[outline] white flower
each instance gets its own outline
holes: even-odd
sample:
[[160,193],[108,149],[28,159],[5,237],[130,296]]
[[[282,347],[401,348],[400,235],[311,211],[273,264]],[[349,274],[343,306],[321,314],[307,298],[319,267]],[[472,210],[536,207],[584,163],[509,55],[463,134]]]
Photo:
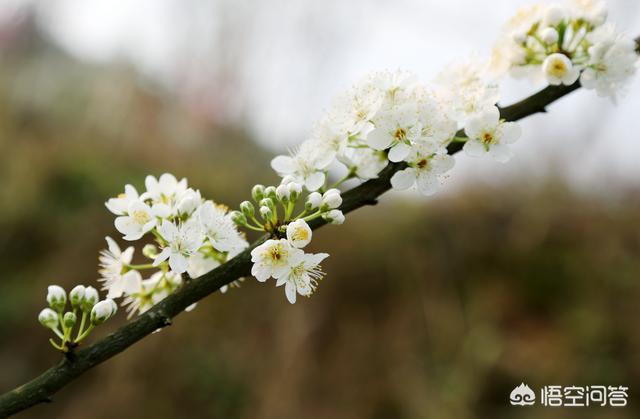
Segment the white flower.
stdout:
[[465,128],[465,132],[469,139],[464,146],[464,151],[471,156],[480,156],[487,154],[494,158],[496,161],[505,162],[511,158],[512,153],[508,145],[513,143],[521,136],[521,129],[516,123],[500,121],[499,109],[494,107],[475,117],[470,119]]
[[126,271],[132,260],[134,251],[134,247],[130,246],[123,253],[112,237],[105,237],[109,248],[100,252],[99,260],[100,268],[99,272],[102,277],[98,280],[104,283],[103,289],[108,291],[107,298],[119,298],[122,294],[123,275],[132,274]]
[[184,273],[188,267],[188,258],[197,252],[202,245],[203,239],[200,229],[193,223],[185,223],[177,227],[174,223],[164,220],[158,231],[163,238],[167,242],[167,246],[155,257],[153,264],[157,266],[162,262],[169,259],[169,265],[174,272],[178,274]]
[[276,286],[285,285],[285,293],[288,300],[291,304],[295,303],[297,294],[308,297],[313,293],[316,288],[318,280],[321,280],[324,274],[319,265],[329,255],[325,253],[313,254],[306,254],[301,252],[293,255],[289,258],[287,269],[280,274],[277,278]]
[[137,201],[139,197],[137,190],[131,185],[127,184],[125,187],[125,192],[121,194],[114,198],[109,199],[105,204],[105,205],[109,211],[116,215],[124,215],[127,211],[131,202]]
[[186,177],[178,181],[173,174],[163,173],[158,180],[153,176],[149,175],[145,179],[146,192],[142,194],[140,198],[144,201],[151,200],[153,204],[161,205],[164,213],[158,216],[165,217],[178,214],[178,205],[188,189]]
[[218,251],[235,253],[246,248],[248,244],[244,238],[238,231],[235,224],[232,220],[225,207],[219,205],[215,205],[212,201],[206,201],[198,210],[196,214],[197,219],[204,234],[208,239],[213,247]]
[[615,99],[616,93],[625,86],[637,70],[638,56],[635,51],[636,46],[634,41],[627,36],[617,33],[612,25],[606,25],[597,29],[586,37],[593,44],[589,49],[590,58],[580,78],[583,87],[589,89],[595,89],[599,96],[609,96]]
[[117,230],[124,235],[123,239],[130,241],[138,240],[145,234],[151,230],[156,226],[157,220],[155,212],[148,205],[141,201],[137,200],[129,203],[126,214],[116,218],[114,223]]
[[441,93],[445,101],[449,103],[454,118],[461,123],[465,123],[467,119],[492,107],[497,103],[500,97],[499,87],[491,77],[489,71],[489,62],[472,57],[467,61],[451,63],[437,76],[436,81],[444,91]]
[[554,85],[561,85],[559,84],[569,85],[573,84],[578,78],[580,74],[580,68],[573,66],[571,61],[566,55],[558,53],[553,53],[545,59],[542,66],[542,70],[549,84]]
[[308,244],[309,244],[312,238],[312,231],[306,222],[302,218],[292,222],[287,226],[286,231],[287,238],[292,246],[296,248],[304,248]]
[[334,209],[322,215],[323,219],[325,219],[328,223],[333,224],[339,225],[344,223],[345,219],[345,217],[341,210]]
[[[334,103],[329,113],[326,124],[332,124],[335,128],[331,131],[326,131],[322,133],[323,137],[327,138],[330,133],[339,135],[338,139],[344,142],[349,136],[358,137],[368,132],[371,128],[371,122],[383,103],[384,96],[382,91],[371,84],[369,78],[366,78],[351,89],[346,93],[338,97]],[[346,135],[342,134],[344,131]]]
[[422,194],[427,195],[431,195],[436,192],[441,181],[442,175],[453,168],[455,161],[452,156],[445,154],[424,154],[420,151],[416,151],[408,162],[409,167],[395,173],[391,179],[391,184],[394,189],[401,190],[407,189],[415,185]]
[[57,285],[48,285],[48,291],[46,299],[50,307],[58,311],[62,311],[66,305],[67,297],[65,290],[61,287]]
[[182,284],[182,279],[181,275],[171,271],[167,272],[158,271],[149,278],[142,280],[138,277],[132,279],[129,283],[125,284],[125,291],[126,297],[122,304],[127,307],[128,316],[129,318],[137,311],[141,314],[147,311],[156,304],[165,298]]
[[117,306],[112,299],[106,299],[95,304],[91,311],[90,317],[92,324],[99,324],[104,322],[113,316],[117,311]]
[[419,138],[422,128],[418,120],[417,108],[416,104],[409,102],[397,107],[377,116],[375,122],[375,129],[368,134],[367,141],[369,146],[377,150],[384,150],[390,147],[388,158],[393,162],[398,162],[403,160],[408,154],[413,143]]
[[418,104],[419,118],[421,129],[420,137],[416,141],[423,147],[427,147],[436,152],[443,151],[451,140],[455,135],[457,130],[457,125],[456,121],[450,118],[443,106],[440,102],[441,98],[437,97],[436,94],[425,89],[420,90],[420,96]]
[[274,158],[271,162],[272,168],[282,177],[289,175],[297,182],[305,185],[309,191],[314,191],[321,187],[325,181],[325,175],[324,171],[332,162],[335,156],[335,152],[331,152],[326,146],[317,141],[307,140],[301,144],[300,148],[290,156],[281,155]]
[[263,282],[272,277],[276,278],[284,274],[288,268],[289,258],[298,254],[303,253],[300,249],[295,248],[291,246],[287,239],[282,239],[278,240],[270,239],[265,242],[251,251],[252,260],[253,264],[251,273],[258,281]]
[[385,154],[380,151],[367,148],[354,148],[348,147],[343,154],[338,155],[338,160],[348,167],[349,169],[354,171],[355,175],[359,178],[365,180],[377,178],[380,171],[388,165],[388,160]]

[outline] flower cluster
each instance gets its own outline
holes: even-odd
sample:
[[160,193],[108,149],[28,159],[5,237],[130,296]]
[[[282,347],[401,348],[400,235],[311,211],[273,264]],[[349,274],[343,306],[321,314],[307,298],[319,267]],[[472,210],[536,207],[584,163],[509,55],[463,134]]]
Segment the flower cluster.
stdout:
[[[202,198],[200,192],[189,187],[185,178],[179,181],[172,175],[165,172],[158,180],[153,176],[147,176],[145,183],[146,190],[141,194],[131,185],[126,185],[124,193],[107,201],[105,206],[116,216],[115,227],[123,236],[123,240],[132,241],[142,239],[147,235],[154,238],[155,245],[150,243],[144,246],[142,253],[147,263],[133,264],[134,247],[128,247],[123,252],[113,238],[106,237],[108,249],[102,251],[99,259],[101,280],[109,298],[122,298],[131,316],[136,312],[143,313],[181,286],[184,273],[194,278],[205,274],[248,247],[246,239],[237,229],[226,207]],[[142,274],[151,271],[147,276]]]
[[[319,218],[331,224],[343,224],[345,215],[337,208],[343,203],[339,189],[332,188],[322,193],[315,191],[305,194],[305,187],[292,176],[287,174],[278,187],[257,185],[251,190],[254,203],[247,201],[241,202],[240,211],[233,212],[232,217],[238,226],[267,233],[272,237],[253,249],[251,253],[253,265],[251,273],[258,281],[263,282],[270,278],[276,279],[276,286],[285,285],[285,294],[290,303],[295,303],[297,294],[308,297],[315,291],[318,281],[325,275],[319,265],[329,254],[323,253],[313,254],[302,251],[312,240],[312,231],[308,224],[309,221]],[[297,215],[293,215],[296,210],[300,211]]]
[[[39,322],[54,333],[60,339],[60,343],[56,343],[54,339],[50,339],[50,344],[57,349],[66,352],[77,345],[88,336],[95,326],[105,322],[117,312],[117,306],[112,299],[99,300],[98,292],[95,288],[78,285],[71,290],[68,297],[64,289],[57,285],[49,285],[46,299],[49,307],[42,310],[38,317]],[[73,333],[81,312],[81,320],[74,338]],[[71,311],[66,311],[68,302],[70,303]]]
[[574,0],[565,4],[536,5],[524,8],[508,23],[503,37],[495,48],[494,59],[495,68],[499,70],[511,70],[514,75],[529,75],[542,74],[550,85],[571,85],[579,79],[583,87],[596,90],[599,95],[615,98],[616,93],[625,85],[637,69],[638,57],[635,51],[635,42],[630,38],[618,32],[612,24],[607,23],[607,11],[603,1],[589,0]]
[[[141,251],[145,263],[133,263],[134,246],[122,250],[115,240],[106,236],[107,248],[99,254],[101,280],[108,299],[99,303],[96,289],[78,286],[69,294],[73,311],[64,313],[66,294],[60,287],[50,286],[48,298],[51,307],[40,312],[39,320],[63,341],[53,346],[62,350],[81,341],[95,325],[112,316],[117,311],[113,299],[121,299],[129,314],[142,313],[178,289],[186,279],[202,276],[249,247],[239,227],[268,234],[251,252],[252,274],[262,283],[273,277],[278,287],[284,285],[287,299],[294,304],[298,295],[311,296],[324,274],[319,264],[329,255],[325,253],[307,253],[303,250],[312,240],[311,224],[319,222],[343,224],[341,184],[353,179],[363,181],[374,179],[390,164],[394,165],[391,186],[398,191],[414,187],[424,195],[434,194],[455,164],[448,151],[453,142],[460,143],[469,156],[488,156],[499,162],[507,162],[512,155],[510,146],[522,135],[518,124],[501,119],[497,104],[500,98],[499,77],[505,73],[543,75],[550,85],[570,85],[579,80],[584,87],[596,90],[599,95],[614,97],[636,71],[638,64],[635,42],[606,23],[607,12],[602,1],[574,0],[566,5],[538,5],[522,9],[508,24],[504,34],[490,60],[475,58],[449,65],[429,84],[421,83],[416,76],[406,71],[384,71],[370,74],[337,98],[313,128],[308,139],[290,153],[273,158],[270,166],[283,178],[278,186],[256,185],[252,190],[252,201],[242,201],[239,211],[229,212],[225,206],[206,200],[183,179],[179,181],[171,174],[145,178],[145,191],[140,195],[134,186],[126,185],[122,194],[107,201],[106,206],[116,217],[114,225],[125,241],[153,239],[155,243],[146,242]],[[79,334],[71,340],[77,309],[83,312]],[[343,175],[336,183],[329,182],[329,174],[339,173]],[[87,315],[92,323],[84,330]],[[229,286],[239,286],[240,278]]]

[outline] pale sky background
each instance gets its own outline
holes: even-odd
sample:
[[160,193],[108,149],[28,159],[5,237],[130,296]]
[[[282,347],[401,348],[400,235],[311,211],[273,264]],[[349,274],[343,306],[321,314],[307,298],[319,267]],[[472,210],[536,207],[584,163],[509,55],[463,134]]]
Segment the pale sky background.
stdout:
[[[404,68],[413,71],[428,81],[451,62],[475,52],[482,56],[488,54],[504,23],[520,6],[533,3],[525,0],[474,1],[470,0],[349,0],[266,0],[260,1],[238,0],[0,0],[0,14],[10,14],[16,4],[37,3],[39,21],[56,42],[79,59],[98,63],[116,60],[130,62],[144,74],[193,101],[210,105],[212,110],[233,121],[247,125],[257,138],[277,153],[302,140],[334,96],[371,70]],[[525,134],[515,146],[516,157],[505,165],[486,160],[461,157],[450,181],[454,187],[470,179],[491,182],[525,173],[541,174],[548,170],[550,162],[559,163],[568,179],[578,187],[589,189],[604,189],[612,182],[625,182],[637,187],[640,179],[640,136],[636,127],[640,108],[640,84],[636,81],[617,106],[589,91],[580,91],[551,106],[549,114],[532,117],[522,123]],[[640,35],[640,0],[609,0],[610,20],[633,36]],[[503,105],[541,88],[529,82],[509,80],[503,86]]]

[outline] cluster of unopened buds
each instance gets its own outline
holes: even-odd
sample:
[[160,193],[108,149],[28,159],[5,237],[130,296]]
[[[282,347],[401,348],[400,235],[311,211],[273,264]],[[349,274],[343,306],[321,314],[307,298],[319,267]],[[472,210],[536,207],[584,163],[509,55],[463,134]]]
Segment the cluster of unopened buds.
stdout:
[[[42,310],[38,317],[39,322],[54,333],[61,340],[58,344],[54,339],[50,339],[51,345],[57,349],[66,352],[77,345],[89,335],[95,326],[103,323],[114,315],[117,310],[117,306],[111,298],[100,301],[98,292],[95,288],[78,285],[71,290],[68,296],[64,289],[57,285],[49,285],[46,299],[49,307]],[[77,332],[74,332],[80,316]],[[69,304],[72,310],[66,312]]]
[[[341,192],[334,187],[322,193],[315,191],[309,192],[291,176],[285,176],[278,187],[257,185],[252,190],[252,199],[258,206],[258,212],[253,202],[245,201],[240,204],[240,211],[233,212],[232,217],[238,226],[268,233],[271,237],[251,251],[253,265],[251,273],[258,281],[263,282],[272,277],[276,280],[276,286],[285,285],[285,294],[290,303],[295,303],[297,294],[308,297],[312,294],[324,274],[319,265],[329,254],[323,253],[313,254],[302,251],[312,240],[312,231],[307,222],[320,218],[331,224],[343,224],[345,215],[337,208],[342,204]],[[292,215],[299,210],[297,215]]]
[[[571,84],[580,78],[583,86],[596,89],[599,94],[613,97],[636,71],[638,60],[634,42],[606,23],[606,11],[600,1],[575,0],[566,6],[544,5],[523,9],[510,22],[491,59],[474,59],[450,65],[430,84],[421,83],[415,75],[405,71],[373,72],[339,96],[313,128],[308,139],[289,154],[273,158],[271,165],[283,181],[277,186],[256,185],[252,190],[252,201],[242,201],[239,211],[229,212],[225,206],[203,199],[199,191],[188,187],[186,178],[179,181],[172,175],[147,176],[143,194],[127,184],[123,194],[109,200],[105,205],[116,216],[115,225],[125,241],[138,241],[151,237],[155,243],[145,243],[142,249],[143,263],[133,263],[134,247],[121,249],[114,239],[107,237],[108,248],[100,254],[100,279],[109,299],[121,299],[130,315],[145,312],[179,288],[185,280],[206,274],[247,248],[249,244],[238,227],[267,234],[251,252],[252,274],[262,283],[273,277],[278,287],[284,285],[287,299],[294,304],[297,295],[311,296],[324,274],[319,264],[329,255],[325,253],[307,253],[303,250],[312,240],[311,226],[320,222],[343,224],[341,186],[346,182],[373,179],[390,164],[396,165],[390,184],[397,190],[414,188],[425,195],[435,194],[456,162],[447,149],[453,142],[462,143],[462,147],[469,156],[488,156],[499,162],[507,162],[512,156],[510,145],[521,136],[519,124],[502,120],[497,104],[500,99],[499,77],[509,70],[518,74],[524,69],[545,76],[549,84]],[[85,337],[85,331],[71,342],[67,332],[75,316],[56,309],[42,312],[40,320],[62,338],[62,347]],[[332,184],[328,179],[334,175],[340,180]],[[240,279],[229,285],[238,286]]]

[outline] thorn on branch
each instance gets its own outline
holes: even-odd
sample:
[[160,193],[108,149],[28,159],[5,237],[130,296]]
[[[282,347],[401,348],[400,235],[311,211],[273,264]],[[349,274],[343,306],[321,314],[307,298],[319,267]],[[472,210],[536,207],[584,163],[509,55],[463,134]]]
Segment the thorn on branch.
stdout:
[[378,204],[378,200],[374,198],[372,199],[370,199],[364,202],[365,205],[369,205],[373,206]]

